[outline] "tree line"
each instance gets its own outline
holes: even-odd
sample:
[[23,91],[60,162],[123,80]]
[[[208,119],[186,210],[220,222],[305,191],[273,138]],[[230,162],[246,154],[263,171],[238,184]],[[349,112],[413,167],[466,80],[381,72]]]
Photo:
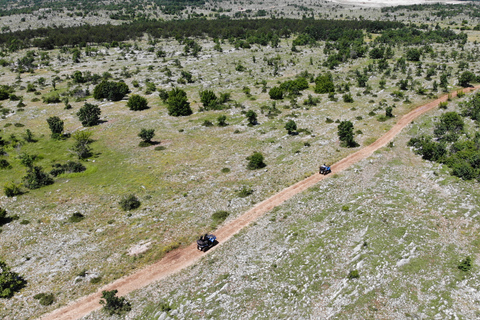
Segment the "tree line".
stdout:
[[353,30],[365,30],[369,32],[377,33],[393,29],[404,27],[402,22],[356,20],[269,19],[222,20],[185,20],[163,21],[153,20],[147,21],[143,20],[115,26],[110,24],[94,26],[87,25],[72,27],[64,27],[31,29],[0,34],[0,44],[6,49],[13,51],[26,47],[35,46],[44,49],[51,49],[64,46],[84,46],[89,43],[110,43],[138,39],[147,34],[155,38],[162,38],[206,37],[225,39],[234,38],[247,39],[251,42],[267,45],[269,39],[275,37],[289,37],[293,34],[307,34],[315,40],[336,41],[344,36],[346,32]]

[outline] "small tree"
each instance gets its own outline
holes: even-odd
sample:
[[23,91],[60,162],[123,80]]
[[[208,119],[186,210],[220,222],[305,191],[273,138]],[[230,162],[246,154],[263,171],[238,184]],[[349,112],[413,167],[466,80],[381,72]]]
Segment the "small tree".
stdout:
[[142,128],[139,134],[138,135],[143,141],[145,144],[150,145],[152,141],[151,140],[155,135],[155,130],[153,129],[148,129]]
[[148,104],[147,99],[139,95],[133,94],[135,95],[130,96],[127,103],[127,107],[131,110],[135,111],[139,111],[144,110],[148,108]]
[[172,116],[187,116],[193,114],[191,109],[190,104],[187,100],[187,94],[183,89],[175,88],[168,92],[168,97],[167,102],[168,114]]
[[64,123],[59,117],[55,116],[54,116],[47,119],[47,122],[52,133],[51,136],[54,139],[59,139],[63,137]]
[[130,92],[129,87],[123,82],[103,81],[94,88],[93,97],[98,100],[105,99],[113,101],[118,101],[122,99],[126,94]]
[[353,138],[354,134],[354,127],[352,122],[348,121],[342,121],[338,126],[338,135],[341,142],[347,147],[354,147],[358,145],[354,140]]
[[85,159],[91,156],[92,155],[91,151],[91,147],[88,145],[93,141],[91,140],[92,132],[88,131],[76,131],[72,136],[72,137],[75,141],[71,151],[77,155],[79,159]]
[[290,135],[297,130],[297,126],[294,120],[289,120],[285,125],[285,129],[286,129],[289,135]]
[[251,156],[247,157],[247,160],[249,160],[249,162],[247,166],[247,169],[252,170],[254,170],[262,168],[266,166],[266,165],[264,162],[264,156],[259,152],[254,152]]
[[464,71],[460,76],[458,80],[460,86],[465,87],[469,87],[471,82],[475,80],[475,76],[472,72],[468,71]]
[[96,105],[88,103],[84,103],[86,104],[82,107],[81,107],[77,113],[77,115],[79,119],[84,127],[88,127],[97,125],[99,123],[101,111],[99,107]]
[[27,282],[20,276],[15,272],[11,271],[10,267],[3,261],[0,260],[0,298],[11,298],[14,294],[16,292],[20,290],[25,286]]
[[390,118],[394,117],[392,112],[393,110],[394,109],[390,106],[388,106],[385,110],[386,114],[384,115],[388,118]]
[[250,110],[245,113],[247,114],[245,114],[249,123],[249,125],[253,125],[257,124],[257,114],[252,110]]
[[123,297],[117,297],[118,290],[113,290],[109,291],[102,291],[102,297],[99,303],[103,305],[103,310],[110,315],[120,315],[125,313],[131,310],[131,304]]

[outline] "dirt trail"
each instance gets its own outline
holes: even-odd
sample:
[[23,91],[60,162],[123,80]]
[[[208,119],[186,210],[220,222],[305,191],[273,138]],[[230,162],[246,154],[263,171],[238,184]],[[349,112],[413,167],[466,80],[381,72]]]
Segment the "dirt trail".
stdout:
[[[103,290],[118,289],[118,295],[122,296],[168,276],[181,270],[197,262],[205,253],[197,251],[195,242],[188,246],[169,252],[164,258],[153,264],[130,275],[119,279],[103,287],[94,293],[78,299],[63,307],[41,317],[42,320],[67,320],[80,318],[101,307],[99,301]],[[217,230],[215,234],[220,241],[220,245],[232,237],[246,226],[277,206],[329,176],[315,174],[283,190],[258,204],[244,214]],[[416,108],[401,118],[386,134],[370,145],[350,155],[331,166],[332,173],[341,172],[353,164],[366,158],[387,144],[405,127],[413,120],[422,114],[436,107],[439,103],[447,100],[447,94],[440,98]],[[480,84],[474,88],[465,88],[465,93],[480,88]],[[451,96],[456,97],[456,91]],[[208,252],[214,251],[214,248]]]

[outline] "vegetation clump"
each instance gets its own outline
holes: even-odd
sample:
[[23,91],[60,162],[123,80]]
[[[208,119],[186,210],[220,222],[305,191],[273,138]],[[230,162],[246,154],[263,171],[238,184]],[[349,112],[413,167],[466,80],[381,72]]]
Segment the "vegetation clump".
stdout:
[[122,210],[127,211],[133,210],[139,208],[141,204],[141,203],[135,195],[132,194],[124,196],[120,201],[119,204]]
[[249,162],[247,166],[247,169],[252,170],[260,169],[266,167],[266,165],[264,162],[264,157],[262,153],[258,152],[254,152],[252,155],[246,158]]
[[135,111],[139,111],[143,110],[148,109],[148,103],[146,99],[146,98],[143,97],[135,94],[130,96],[127,103],[127,107],[131,110]]
[[34,299],[39,300],[39,303],[44,306],[52,305],[55,299],[55,298],[53,293],[39,293],[34,296]]
[[5,262],[0,260],[0,298],[11,298],[15,293],[19,291],[26,286],[27,283],[28,282],[15,272],[11,271],[11,269]]
[[84,103],[86,104],[81,108],[79,110],[76,114],[84,127],[89,127],[94,126],[98,124],[100,120],[100,116],[101,112],[100,108],[96,105],[88,103]]
[[94,88],[93,97],[98,100],[105,99],[112,101],[117,101],[122,100],[124,96],[130,92],[128,85],[123,82],[105,81],[105,80],[100,83]]
[[67,173],[75,173],[82,172],[86,170],[86,167],[82,164],[78,162],[70,161],[66,162],[68,163],[62,164],[58,164],[58,163],[53,165],[53,168],[50,172],[51,175],[55,177],[62,174]]
[[118,290],[112,290],[110,291],[102,291],[102,297],[99,303],[103,305],[102,310],[110,315],[121,315],[126,313],[131,310],[131,304],[127,301],[125,297],[117,297]]

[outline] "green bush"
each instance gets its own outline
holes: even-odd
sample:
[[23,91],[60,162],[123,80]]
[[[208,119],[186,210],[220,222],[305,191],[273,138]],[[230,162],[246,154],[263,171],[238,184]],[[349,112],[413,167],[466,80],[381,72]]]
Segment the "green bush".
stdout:
[[247,157],[247,160],[249,160],[249,162],[247,166],[247,169],[252,170],[261,169],[259,168],[263,168],[267,165],[264,162],[264,156],[259,152],[254,152],[251,156]]
[[27,175],[23,177],[24,186],[30,189],[36,189],[45,186],[53,184],[54,182],[53,178],[48,174],[43,171],[43,168],[36,166],[32,167],[27,170]]
[[84,220],[85,216],[79,212],[75,212],[69,217],[68,221],[72,223],[76,223],[81,221]]
[[54,294],[52,293],[46,294],[48,293],[42,293],[35,295],[33,298],[39,300],[39,303],[44,306],[46,306],[51,305],[54,301]]
[[226,220],[230,213],[226,211],[217,211],[211,216],[213,223],[213,225],[214,227],[219,224]]
[[55,164],[54,163],[53,168],[50,172],[52,176],[56,177],[61,174],[68,173],[75,173],[82,172],[86,170],[85,166],[78,162],[70,161],[66,162],[68,163],[62,164]]
[[60,97],[58,93],[52,93],[54,94],[50,94],[42,96],[42,99],[43,103],[49,104],[52,103],[60,103],[61,101]]
[[4,186],[4,192],[7,197],[12,197],[23,194],[20,188],[21,185],[20,184],[16,184],[13,182],[7,182]]
[[102,278],[101,276],[97,276],[99,277],[94,277],[90,279],[90,283],[93,284],[97,284],[101,282]]
[[466,257],[465,259],[461,261],[462,262],[458,265],[458,269],[462,271],[467,272],[471,270],[473,266],[473,263],[471,257]]
[[113,290],[111,291],[102,291],[102,297],[99,303],[103,305],[103,310],[110,315],[121,315],[131,310],[131,304],[127,301],[126,301],[125,297],[116,297],[118,290]]
[[222,168],[221,171],[223,173],[229,173],[231,171],[230,168]]
[[5,159],[0,159],[0,169],[11,169],[12,167],[9,162]]
[[103,81],[94,88],[93,97],[98,100],[105,99],[112,101],[118,101],[122,99],[126,94],[130,92],[128,86],[123,82]]
[[131,110],[135,111],[139,111],[144,110],[148,108],[148,104],[147,99],[139,95],[133,94],[135,95],[130,96],[127,103],[127,107]]
[[11,298],[14,294],[16,292],[22,289],[26,284],[28,282],[16,273],[12,271],[5,262],[0,260],[0,298]]
[[52,133],[51,136],[54,139],[59,139],[63,137],[64,123],[58,116],[52,116],[47,119],[47,122]]
[[151,141],[155,135],[155,130],[153,129],[148,129],[142,128],[139,134],[138,135],[143,141],[141,142],[144,142],[149,145],[151,144]]
[[353,270],[349,272],[348,277],[350,280],[359,278],[360,276],[358,270]]
[[270,99],[276,100],[280,100],[283,99],[283,90],[279,87],[274,87],[270,89],[269,92]]
[[137,198],[135,195],[131,194],[126,196],[125,196],[120,200],[119,204],[122,210],[127,211],[133,210],[138,208],[139,206],[140,208],[141,203]]
[[254,191],[250,188],[248,188],[245,186],[244,185],[237,194],[239,197],[244,198],[252,194],[253,194]]

